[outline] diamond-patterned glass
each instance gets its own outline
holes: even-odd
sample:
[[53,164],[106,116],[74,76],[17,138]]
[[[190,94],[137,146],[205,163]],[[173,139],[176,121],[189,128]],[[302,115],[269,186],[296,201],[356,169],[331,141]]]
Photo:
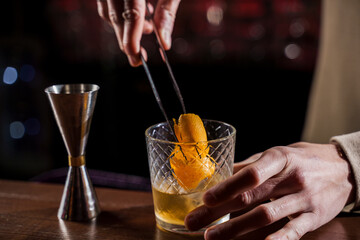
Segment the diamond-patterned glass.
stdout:
[[[148,157],[154,201],[154,208],[157,225],[166,230],[179,233],[192,234],[197,234],[188,230],[184,225],[184,218],[189,212],[203,204],[202,199],[202,194],[208,189],[216,184],[232,175],[234,158],[235,144],[235,129],[230,125],[218,121],[208,120],[204,120],[204,126],[207,133],[208,141],[195,143],[181,143],[175,142],[175,138],[167,123],[161,123],[151,127],[146,130],[146,137]],[[228,214],[209,225],[218,224],[228,220],[229,216]],[[205,228],[198,230],[198,233],[203,233]],[[172,164],[178,168],[174,170]]]
[[[160,123],[147,129],[146,134],[147,147],[149,166],[152,186],[158,189],[164,190],[168,193],[180,193],[188,192],[188,190],[181,187],[174,176],[174,172],[171,167],[170,163],[171,155],[175,147],[179,143],[175,142],[173,134],[166,123]],[[221,176],[222,180],[232,175],[235,149],[235,130],[232,126],[222,122],[210,120],[204,120],[204,125],[208,138],[208,155],[215,166],[215,174],[212,175]],[[202,191],[212,182],[213,178],[205,178],[194,191]],[[192,143],[196,147],[198,143]],[[203,153],[199,152],[197,153],[200,155]],[[198,146],[196,149],[200,149]]]

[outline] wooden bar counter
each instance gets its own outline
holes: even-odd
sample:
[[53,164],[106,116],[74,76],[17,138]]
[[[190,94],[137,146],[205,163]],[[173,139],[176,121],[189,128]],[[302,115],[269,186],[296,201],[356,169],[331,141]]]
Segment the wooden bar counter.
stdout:
[[[102,211],[99,217],[95,220],[87,223],[63,221],[57,218],[57,213],[63,189],[62,185],[18,181],[0,180],[0,240],[20,239],[33,240],[53,239],[68,239],[72,240],[93,239],[105,239],[146,240],[150,239],[161,240],[203,239],[203,237],[191,237],[160,231],[156,227],[151,193],[103,188],[96,188]],[[314,232],[306,234],[302,239],[331,240],[351,240],[360,239],[360,217],[338,217]],[[262,240],[267,234],[276,230],[286,222],[286,219],[256,232],[251,233],[240,239]]]

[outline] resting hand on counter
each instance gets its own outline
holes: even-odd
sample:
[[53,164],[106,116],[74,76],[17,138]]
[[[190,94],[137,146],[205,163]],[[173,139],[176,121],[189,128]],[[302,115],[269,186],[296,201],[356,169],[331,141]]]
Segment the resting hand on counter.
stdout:
[[[146,51],[140,47],[140,41],[143,34],[148,34],[153,31],[153,27],[150,22],[145,19],[146,11],[146,0],[97,0],[97,6],[99,15],[113,27],[121,50],[127,55],[129,62],[131,66],[137,66],[141,65],[140,50],[146,58]],[[176,14],[180,0],[159,0],[154,13],[154,21],[156,26],[159,31],[159,34],[165,50],[171,49],[171,36]],[[148,4],[149,9],[152,13],[155,8],[150,4]]]
[[204,205],[194,210],[186,217],[185,222],[188,229],[197,230],[209,224],[227,213],[241,212],[241,214],[222,224],[211,227],[205,232],[205,240],[226,239],[232,239],[275,222],[283,218],[287,217],[291,220],[278,231],[267,236],[266,240],[299,239],[306,233],[318,228],[332,219],[342,210],[345,205],[354,199],[354,182],[349,163],[339,153],[335,145],[329,144],[296,143],[285,147],[274,147],[262,153],[257,154],[242,162],[235,164],[233,176],[207,191],[203,197]]

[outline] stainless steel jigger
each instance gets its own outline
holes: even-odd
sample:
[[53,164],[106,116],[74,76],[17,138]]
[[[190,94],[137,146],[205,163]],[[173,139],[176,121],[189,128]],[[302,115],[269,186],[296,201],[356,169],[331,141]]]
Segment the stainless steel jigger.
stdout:
[[69,168],[60,206],[58,212],[58,218],[65,220],[76,221],[87,221],[96,217],[100,213],[100,209],[95,191],[92,184],[85,165],[85,147],[87,142],[91,121],[93,115],[97,94],[99,86],[91,84],[68,84],[64,85],[54,85],[44,89],[49,99],[58,125],[68,153]]

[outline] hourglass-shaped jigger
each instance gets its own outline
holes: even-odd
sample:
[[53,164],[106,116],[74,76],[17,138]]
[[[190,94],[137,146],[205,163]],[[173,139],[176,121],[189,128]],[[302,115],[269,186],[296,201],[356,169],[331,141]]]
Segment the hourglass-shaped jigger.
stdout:
[[93,115],[97,94],[99,86],[91,84],[68,84],[64,85],[54,85],[44,89],[48,97],[68,153],[69,168],[60,206],[58,213],[58,218],[73,221],[86,221],[95,218],[100,212],[98,200],[85,165],[85,149],[89,132],[91,121]]

